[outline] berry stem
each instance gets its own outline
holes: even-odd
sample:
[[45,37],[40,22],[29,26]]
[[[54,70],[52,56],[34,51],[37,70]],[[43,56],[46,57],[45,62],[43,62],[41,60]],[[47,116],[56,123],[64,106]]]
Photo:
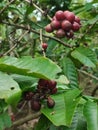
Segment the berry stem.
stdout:
[[44,57],[46,57],[46,55],[44,49],[42,47],[43,42],[42,33],[42,29],[40,29],[40,41],[43,54]]

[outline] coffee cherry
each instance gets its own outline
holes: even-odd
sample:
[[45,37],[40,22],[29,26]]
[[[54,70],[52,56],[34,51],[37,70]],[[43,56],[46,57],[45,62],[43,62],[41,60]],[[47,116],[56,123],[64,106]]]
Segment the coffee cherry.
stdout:
[[54,17],[53,15],[52,21],[55,20],[57,20],[55,15]]
[[51,90],[51,94],[53,94],[57,93],[57,88],[55,86],[55,88]]
[[75,23],[76,21],[79,25],[80,23],[80,18],[76,16],[75,17]]
[[74,33],[71,29],[70,31],[66,33],[67,38],[73,38],[74,34]]
[[53,32],[53,29],[49,23],[45,28],[46,32],[50,33]]
[[52,28],[57,30],[58,29],[59,29],[61,25],[59,21],[55,20],[54,19],[51,23]]
[[63,20],[61,25],[63,30],[68,31],[72,28],[72,25],[68,20],[64,20],[64,22]]
[[73,31],[78,31],[80,29],[80,25],[76,22],[74,22],[72,26]]
[[33,92],[26,92],[22,95],[24,95],[24,99],[27,100],[31,100],[34,94]]
[[62,21],[60,20],[64,20],[65,19],[64,12],[60,10],[56,12],[55,15],[56,19]]
[[47,49],[48,45],[47,43],[42,43],[42,47],[45,51]]
[[50,97],[48,97],[47,100],[47,105],[49,108],[53,108],[55,104],[55,101]]
[[53,80],[52,79],[49,83],[49,87],[47,88],[51,89],[54,89],[56,86],[57,82]]
[[62,29],[58,29],[56,33],[56,35],[58,38],[62,38],[65,37],[65,31]]
[[39,79],[38,84],[40,86],[46,86],[47,82],[47,80],[43,79]]
[[75,16],[73,12],[68,11],[64,11],[64,15],[66,19],[72,23],[74,22],[75,18]]
[[41,108],[41,103],[40,102],[35,100],[31,100],[31,109],[35,111],[39,111]]
[[15,120],[15,116],[16,115],[12,114],[10,116],[12,122],[16,121]]

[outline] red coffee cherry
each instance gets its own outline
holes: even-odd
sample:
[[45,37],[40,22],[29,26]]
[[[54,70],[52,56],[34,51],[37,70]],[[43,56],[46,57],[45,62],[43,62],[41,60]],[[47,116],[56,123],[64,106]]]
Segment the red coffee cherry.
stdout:
[[61,21],[53,20],[51,23],[52,28],[57,30],[58,29],[59,29],[61,25],[60,22]]
[[50,97],[48,97],[47,100],[47,105],[49,108],[53,108],[55,105],[55,101]]
[[63,30],[68,31],[72,28],[72,25],[68,20],[64,20],[64,22],[63,20],[61,25]]
[[56,19],[62,21],[60,20],[64,20],[65,19],[64,12],[60,10],[56,12],[55,15]]
[[64,11],[64,15],[66,19],[72,23],[74,22],[75,18],[75,14],[72,12],[68,11]]
[[62,38],[65,37],[65,31],[62,29],[58,29],[56,33],[56,35],[58,38]]
[[47,43],[42,43],[42,47],[45,51],[47,49],[48,45]]
[[76,16],[75,17],[75,23],[76,21],[79,25],[80,23],[80,18]]
[[49,23],[45,28],[46,32],[50,33],[53,32],[53,29]]
[[76,22],[74,22],[72,26],[72,30],[74,31],[78,31],[80,29],[80,25]]
[[57,88],[55,86],[55,88],[51,90],[51,94],[53,94],[57,93]]

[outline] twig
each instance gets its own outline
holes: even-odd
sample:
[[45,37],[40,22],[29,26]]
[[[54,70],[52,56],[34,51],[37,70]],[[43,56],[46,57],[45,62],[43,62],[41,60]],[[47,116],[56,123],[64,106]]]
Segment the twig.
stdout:
[[[18,43],[16,43],[15,45],[11,47],[8,51],[3,54],[2,55],[2,56],[6,56],[8,54],[12,51],[14,51],[12,50],[16,48],[14,47],[16,47]],[[28,33],[28,30],[22,34],[17,41],[18,42]]]
[[35,112],[37,113],[32,113],[31,115],[31,113],[24,118],[21,119],[14,122],[13,121],[12,128],[16,126],[19,126],[31,120],[38,118],[41,114],[41,112]]
[[44,58],[46,56],[45,53],[44,49],[42,47],[43,42],[42,35],[42,29],[40,29],[40,38],[41,46],[43,53]]
[[[34,3],[33,2],[32,0],[32,5],[43,14],[45,14],[45,12]],[[51,21],[53,19],[47,14],[48,19]],[[24,0],[29,3],[30,3],[30,0]]]
[[0,14],[1,14],[7,9],[9,5],[13,3],[15,0],[12,0],[7,4],[6,5],[2,10],[1,8]]
[[[36,34],[40,35],[40,32],[37,31],[33,29],[29,28],[27,27],[29,26],[25,26],[16,24],[9,23],[4,21],[2,21],[2,23],[10,26],[15,26],[15,27],[20,29],[27,30]],[[59,39],[55,37],[50,36],[43,34],[42,35],[42,36],[48,38],[52,39],[56,41],[60,44],[61,44],[66,47],[73,48],[75,46],[70,45],[65,43]]]
[[98,77],[95,76],[83,70],[79,70],[78,68],[78,72],[80,72],[96,80],[98,80]]
[[98,91],[98,86],[96,86],[92,92],[91,96],[95,96],[97,89]]
[[[96,26],[95,25],[98,21],[97,19],[90,27],[89,25],[89,28],[84,32],[86,33],[82,33],[84,34],[80,37],[80,40],[85,37],[85,35],[94,27],[92,26]],[[79,42],[80,42],[80,41],[79,40]]]

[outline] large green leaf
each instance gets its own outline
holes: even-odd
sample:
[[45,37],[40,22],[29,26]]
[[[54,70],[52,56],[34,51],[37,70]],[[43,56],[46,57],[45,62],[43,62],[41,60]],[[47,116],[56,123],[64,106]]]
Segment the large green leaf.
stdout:
[[69,86],[72,88],[77,88],[78,86],[78,77],[77,72],[75,66],[72,61],[68,58],[63,58],[62,62],[61,60],[61,65],[63,69],[63,71],[65,75],[65,77],[66,75],[69,81]]
[[16,102],[20,99],[21,93],[21,91],[18,84],[16,83],[18,82],[16,82],[8,75],[2,72],[0,72],[0,99],[6,99],[4,100],[8,103],[18,103]]
[[46,106],[46,107],[41,110],[41,111],[54,125],[59,126],[63,125],[66,126],[70,126],[70,124],[71,124],[75,109],[79,101],[80,97],[77,97],[80,95],[80,91],[77,89],[73,89],[75,90],[68,90],[67,92],[52,96],[52,97],[55,101],[55,105],[54,108],[50,109]]
[[98,130],[98,107],[97,103],[96,103],[92,101],[87,101],[87,102],[84,107],[84,115],[87,121],[87,130]]
[[3,71],[13,73],[24,75],[38,77],[36,78],[41,78],[54,79],[57,73],[61,72],[61,71],[60,67],[55,64],[54,62],[49,59],[45,57],[31,58],[33,57],[26,56],[21,58],[17,59],[19,58],[9,57],[5,57],[0,59],[0,70]]
[[78,60],[83,64],[86,66],[91,67],[96,67],[97,59],[96,55],[95,54],[91,49],[84,47],[78,47],[80,48],[76,48],[71,54],[74,58]]
[[4,128],[5,128],[8,127],[6,128],[11,127],[11,120],[8,114],[9,113],[3,112],[5,113],[0,114],[0,130],[4,130]]

